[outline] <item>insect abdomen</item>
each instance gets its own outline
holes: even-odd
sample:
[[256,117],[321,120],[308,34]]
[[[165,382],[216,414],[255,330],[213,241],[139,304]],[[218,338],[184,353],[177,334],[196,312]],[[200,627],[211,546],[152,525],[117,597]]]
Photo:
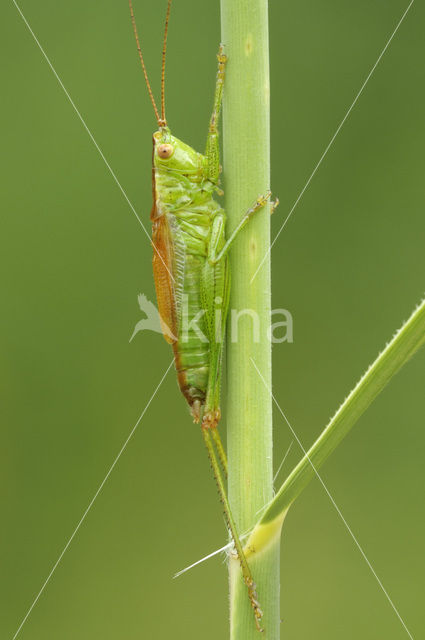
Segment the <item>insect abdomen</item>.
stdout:
[[184,285],[182,291],[181,298],[178,302],[179,310],[179,324],[178,339],[174,346],[175,361],[180,389],[191,407],[197,401],[202,405],[205,399],[205,393],[207,388],[209,371],[209,343],[206,336],[204,315],[200,299],[200,280],[205,258],[203,256],[190,253],[186,255],[184,270]]

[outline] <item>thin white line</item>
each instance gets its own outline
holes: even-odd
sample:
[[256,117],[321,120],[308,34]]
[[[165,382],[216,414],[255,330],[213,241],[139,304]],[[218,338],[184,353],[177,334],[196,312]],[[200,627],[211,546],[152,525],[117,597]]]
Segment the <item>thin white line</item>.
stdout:
[[[214,551],[195,562],[189,566],[177,572],[172,578],[176,578],[200,564],[217,555],[222,552],[226,551],[234,546],[232,541],[226,545]],[[273,482],[275,482],[292,447],[294,441],[292,441],[289,446],[284,456],[274,477]],[[257,514],[260,512],[265,510],[270,503],[268,503],[258,510]],[[241,536],[241,540],[248,536],[250,534],[246,534],[243,536]]]
[[278,476],[281,470],[290,451],[293,445],[294,440],[293,442],[292,440],[279,466],[273,479],[273,484],[275,483]]
[[386,44],[365,80],[355,98],[338,127],[303,188],[271,244],[265,255],[251,279],[250,283],[252,283],[278,238],[309,185],[340,131],[358,100],[363,91],[374,72],[407,14],[413,4],[414,0],[411,1],[398,23]]
[[153,248],[157,253],[173,281],[174,279],[157,248],[153,243],[147,230],[119,181],[116,175],[87,125],[85,121],[59,76],[24,15],[17,3],[16,0],[12,0],[20,15],[36,43],[49,66],[56,78],[86,131],[108,169],[119,189],[127,202],[153,247]]
[[217,555],[222,552],[224,552],[233,547],[233,542],[231,542],[226,545],[218,549],[197,561],[185,568],[177,572],[173,577],[175,579],[196,566]]
[[409,637],[413,640],[413,636],[411,634],[381,581],[372,566],[361,546],[344,517],[336,503],[307,453],[285,414],[274,396],[272,391],[269,387],[252,357],[250,357],[252,363],[267,390],[268,390],[273,400],[282,416],[289,427],[293,435],[307,459],[312,467],[314,472],[324,489],[345,526],[368,566],[378,583],[399,620],[403,626]]
[[47,577],[36,597],[32,603],[26,614],[14,635],[12,640],[16,639],[19,633],[46,587],[67,550],[98,496],[129,442],[143,417],[162,384],[170,369],[174,361],[173,359],[162,377],[141,414],[108,471],[106,475],[93,497],[76,527]]
[[[177,572],[173,577],[174,579],[180,576],[191,569],[200,564],[217,555],[222,552],[232,549],[234,546],[233,540],[224,546],[214,551],[195,562],[189,566]],[[250,532],[246,532],[240,536],[240,539],[243,540],[249,536]]]

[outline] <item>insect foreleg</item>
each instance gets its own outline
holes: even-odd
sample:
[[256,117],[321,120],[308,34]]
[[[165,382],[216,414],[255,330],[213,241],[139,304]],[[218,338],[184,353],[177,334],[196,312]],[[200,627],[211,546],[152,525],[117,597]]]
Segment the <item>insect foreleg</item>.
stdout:
[[216,185],[218,182],[220,170],[219,159],[218,124],[221,107],[225,73],[225,67],[227,59],[224,53],[223,45],[220,45],[219,52],[217,56],[218,62],[218,67],[216,79],[216,84],[214,98],[214,106],[210,121],[205,154],[208,160],[208,179]]

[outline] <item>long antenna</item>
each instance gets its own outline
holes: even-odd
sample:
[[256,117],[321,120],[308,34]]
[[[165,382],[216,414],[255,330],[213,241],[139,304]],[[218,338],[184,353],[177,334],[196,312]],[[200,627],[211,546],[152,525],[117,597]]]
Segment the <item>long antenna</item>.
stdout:
[[164,36],[162,56],[161,86],[161,117],[164,124],[166,124],[165,109],[165,72],[166,54],[167,44],[168,28],[171,6],[172,0],[168,0],[167,12],[166,15],[164,31]]
[[[151,87],[148,76],[142,52],[138,35],[134,13],[132,4],[132,0],[129,0],[130,14],[137,46],[142,67],[148,91],[154,110],[157,121],[159,126],[165,125],[164,118],[160,118],[158,110],[156,105]],[[167,15],[167,23],[168,21],[168,13]]]

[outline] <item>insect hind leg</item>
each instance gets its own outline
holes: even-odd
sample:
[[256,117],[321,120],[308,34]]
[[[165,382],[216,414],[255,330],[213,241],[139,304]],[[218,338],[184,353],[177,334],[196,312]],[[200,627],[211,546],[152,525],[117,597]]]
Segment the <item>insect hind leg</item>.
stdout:
[[262,632],[261,621],[263,614],[259,603],[255,585],[250,568],[246,559],[238,533],[234,522],[220,470],[211,437],[211,430],[208,425],[203,422],[202,427],[202,433],[215,478],[226,521],[231,534],[241,568],[243,579],[247,588],[249,599],[254,612],[255,623],[258,631]]
[[202,428],[209,430],[223,470],[226,478],[228,475],[228,468],[227,457],[218,429],[218,425],[221,415],[220,409],[216,409],[209,411],[205,411],[202,422]]

